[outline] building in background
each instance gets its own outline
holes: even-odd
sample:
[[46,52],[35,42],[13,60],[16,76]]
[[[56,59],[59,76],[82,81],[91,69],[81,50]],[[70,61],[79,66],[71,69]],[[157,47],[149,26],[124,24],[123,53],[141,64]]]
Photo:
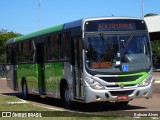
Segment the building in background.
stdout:
[[157,15],[153,16],[149,16],[144,18],[148,27],[148,28],[150,35],[150,39],[153,40],[160,40],[160,15]]
[[152,49],[153,55],[153,63],[155,70],[160,70],[160,15],[155,15],[151,16],[145,17],[144,18],[148,27],[149,32],[150,36]]

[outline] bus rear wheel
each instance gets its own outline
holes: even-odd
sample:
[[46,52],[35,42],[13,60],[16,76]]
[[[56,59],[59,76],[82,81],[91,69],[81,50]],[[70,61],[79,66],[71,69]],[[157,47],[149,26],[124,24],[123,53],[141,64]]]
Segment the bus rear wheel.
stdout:
[[28,91],[27,84],[25,80],[22,82],[22,91],[23,99],[28,99],[29,96]]

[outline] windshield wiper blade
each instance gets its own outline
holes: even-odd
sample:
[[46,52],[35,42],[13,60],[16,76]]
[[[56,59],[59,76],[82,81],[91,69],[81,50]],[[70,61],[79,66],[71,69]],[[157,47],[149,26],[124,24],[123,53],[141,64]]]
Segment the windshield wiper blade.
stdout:
[[100,32],[100,37],[101,37],[105,44],[110,50],[114,50],[113,47],[113,45],[110,45],[107,41],[107,40],[102,32],[101,34]]
[[133,41],[134,34],[131,34],[127,41],[126,41],[124,45],[123,43],[123,47],[126,48],[131,41],[132,39]]

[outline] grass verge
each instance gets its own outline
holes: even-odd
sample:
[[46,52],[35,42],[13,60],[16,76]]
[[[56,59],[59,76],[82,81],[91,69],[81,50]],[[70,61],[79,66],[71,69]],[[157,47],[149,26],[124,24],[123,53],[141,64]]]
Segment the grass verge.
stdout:
[[[7,103],[14,102],[18,102],[22,101],[18,98],[14,96],[5,96],[0,94],[0,120],[19,120],[17,119],[24,120],[28,119],[31,120],[76,120],[107,120],[125,120],[123,119],[129,120],[127,119],[131,120],[135,118],[116,117],[96,116],[93,114],[94,115],[89,115],[81,113],[72,112],[64,111],[55,111],[40,107],[32,105],[32,104],[28,102],[29,103],[13,104],[9,104]],[[10,118],[6,117],[2,117],[2,113],[2,112],[6,112],[10,112],[12,117]],[[144,118],[145,120],[149,120],[149,118]],[[3,114],[4,116],[5,114],[3,113]],[[27,117],[30,116],[29,118]]]

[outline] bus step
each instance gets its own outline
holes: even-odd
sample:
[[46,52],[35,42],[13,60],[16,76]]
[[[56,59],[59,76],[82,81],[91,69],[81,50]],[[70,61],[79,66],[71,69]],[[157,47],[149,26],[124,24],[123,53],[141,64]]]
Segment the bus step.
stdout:
[[46,95],[40,95],[40,98],[46,98]]

